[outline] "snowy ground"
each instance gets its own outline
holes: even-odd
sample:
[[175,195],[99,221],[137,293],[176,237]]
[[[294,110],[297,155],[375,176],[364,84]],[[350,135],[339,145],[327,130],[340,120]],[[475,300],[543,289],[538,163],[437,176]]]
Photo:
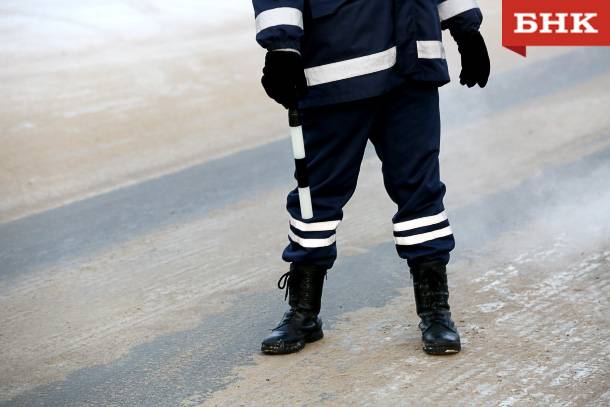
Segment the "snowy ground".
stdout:
[[[328,279],[323,306],[326,338],[295,355],[271,359],[258,354],[259,341],[280,317],[284,304],[274,284],[285,268],[278,256],[285,242],[284,193],[292,186],[290,148],[285,135],[285,113],[266,99],[258,83],[263,54],[254,43],[250,1],[5,1],[0,6],[0,53],[3,96],[0,107],[0,406],[242,405],[518,405],[597,406],[610,404],[610,303],[610,92],[610,49],[532,49],[526,60],[499,47],[499,4],[481,0],[486,17],[485,29],[494,62],[494,74],[487,90],[468,90],[452,84],[441,91],[444,120],[443,177],[448,185],[447,205],[459,244],[450,269],[451,300],[464,342],[464,352],[451,358],[431,358],[421,352],[408,273],[393,251],[390,217],[394,210],[384,193],[377,158],[367,154],[357,190],[338,236],[340,259]],[[459,67],[454,45],[446,41],[454,78]]]

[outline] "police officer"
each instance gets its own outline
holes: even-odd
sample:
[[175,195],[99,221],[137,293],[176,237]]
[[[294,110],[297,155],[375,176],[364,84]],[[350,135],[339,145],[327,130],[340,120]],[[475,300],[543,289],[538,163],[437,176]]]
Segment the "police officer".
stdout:
[[469,87],[486,85],[490,70],[488,53],[479,29],[483,16],[474,0],[253,0],[256,18],[257,42],[268,50],[261,83],[269,96],[287,108],[298,108],[301,112],[314,219],[301,219],[297,189],[288,194],[289,241],[282,258],[291,264],[289,271],[281,277],[278,286],[286,289],[290,307],[279,324],[262,343],[262,352],[269,354],[292,353],[323,337],[322,322],[319,317],[323,280],[337,257],[336,230],[342,219],[342,209],[354,192],[367,140],[371,141],[381,161],[385,188],[398,208],[393,220],[395,245],[399,256],[407,260],[413,280],[424,351],[430,354],[456,353],[461,350],[460,337],[449,313],[446,267],[455,240],[443,204],[445,188],[439,177],[440,126],[438,88],[450,81],[440,30],[448,29],[458,45],[462,64],[460,83]]

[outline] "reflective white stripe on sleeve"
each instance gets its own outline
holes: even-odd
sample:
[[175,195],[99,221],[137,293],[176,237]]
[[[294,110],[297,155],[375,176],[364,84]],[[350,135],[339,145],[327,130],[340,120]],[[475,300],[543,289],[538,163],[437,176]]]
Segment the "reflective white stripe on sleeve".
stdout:
[[477,0],[446,0],[438,5],[438,11],[441,22],[447,20],[455,16],[471,9],[478,8]]
[[407,245],[405,246],[415,245],[432,240],[443,237],[448,236],[453,234],[452,230],[450,226],[448,227],[430,232],[420,234],[411,236],[401,237],[394,237],[396,245]]
[[327,231],[333,231],[337,228],[341,221],[331,221],[310,223],[306,223],[302,222],[290,217],[290,224],[297,229],[304,232]]
[[446,59],[445,52],[443,45],[441,41],[417,41],[418,58],[423,59]]
[[419,218],[394,224],[394,231],[399,232],[406,231],[422,227],[424,227],[440,223],[448,219],[447,215],[445,211],[436,215]]
[[308,248],[317,248],[331,246],[336,240],[336,235],[332,235],[331,237],[323,239],[307,239],[297,236],[291,231],[289,231],[289,236],[290,240],[298,244],[303,247]]
[[303,29],[303,16],[301,10],[294,8],[284,7],[280,7],[261,12],[255,19],[256,29],[257,34],[267,28],[280,25],[286,25],[297,26]]
[[313,86],[369,74],[389,69],[395,65],[396,61],[396,46],[384,51],[373,54],[351,59],[305,69],[305,74],[308,86]]

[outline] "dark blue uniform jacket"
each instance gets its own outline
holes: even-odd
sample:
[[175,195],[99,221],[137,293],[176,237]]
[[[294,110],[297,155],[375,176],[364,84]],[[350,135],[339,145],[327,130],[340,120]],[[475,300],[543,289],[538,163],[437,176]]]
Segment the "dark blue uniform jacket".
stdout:
[[428,81],[443,85],[449,81],[449,77],[441,33],[441,29],[449,29],[454,37],[460,33],[478,30],[482,21],[482,15],[475,0],[253,0],[256,19],[257,42],[268,50],[286,49],[302,53],[308,86],[308,94],[300,103],[301,108],[338,103],[376,96],[386,92],[410,78],[419,81]]

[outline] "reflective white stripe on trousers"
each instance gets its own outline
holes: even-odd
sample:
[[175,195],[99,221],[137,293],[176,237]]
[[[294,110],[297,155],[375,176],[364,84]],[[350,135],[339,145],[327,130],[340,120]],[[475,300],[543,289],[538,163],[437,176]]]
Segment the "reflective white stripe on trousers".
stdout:
[[429,232],[411,236],[399,237],[394,237],[396,245],[403,245],[408,246],[420,244],[428,241],[443,237],[449,236],[453,234],[452,230],[450,226],[441,229]]
[[332,235],[331,237],[323,239],[310,239],[302,238],[296,235],[290,230],[288,235],[291,241],[296,243],[305,248],[317,248],[331,246],[336,240],[336,235]]
[[337,228],[341,221],[332,221],[318,222],[308,223],[302,222],[291,217],[290,217],[289,221],[292,226],[301,231],[306,232],[329,231],[333,231]]

